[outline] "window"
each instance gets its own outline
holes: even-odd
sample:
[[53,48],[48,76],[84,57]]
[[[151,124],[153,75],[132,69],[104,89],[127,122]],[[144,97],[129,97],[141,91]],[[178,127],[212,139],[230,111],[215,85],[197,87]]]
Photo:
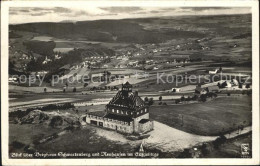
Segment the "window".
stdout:
[[147,112],[147,109],[145,107],[145,112]]
[[123,110],[122,112],[121,110],[121,114],[124,114]]
[[143,110],[141,110],[141,113],[143,113]]
[[112,109],[112,112],[114,112],[114,109]]
[[117,110],[117,113],[119,113],[119,110]]
[[139,115],[139,112],[137,112],[137,115]]

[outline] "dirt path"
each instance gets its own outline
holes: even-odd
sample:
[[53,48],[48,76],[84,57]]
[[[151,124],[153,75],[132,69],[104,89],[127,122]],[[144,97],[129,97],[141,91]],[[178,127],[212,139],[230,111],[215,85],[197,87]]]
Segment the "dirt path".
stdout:
[[[109,140],[117,142],[119,144],[125,144],[127,143],[134,146],[138,146],[142,143],[144,147],[154,149],[158,149],[164,152],[171,152],[183,150],[185,148],[189,148],[199,143],[213,141],[218,137],[216,136],[202,136],[188,133],[171,127],[156,121],[154,121],[154,130],[149,133],[150,135],[151,136],[146,139],[142,140],[137,140],[135,141],[129,140],[122,135],[114,131],[111,131],[99,128],[96,128],[96,134]],[[225,135],[227,139],[232,138],[238,136],[238,135],[237,131],[235,131],[230,134]],[[251,131],[251,127],[246,127],[239,133],[242,134],[246,133],[250,131]]]
[[160,150],[164,152],[170,152],[177,151],[181,150],[185,148],[188,148],[202,142],[212,141],[216,139],[218,137],[214,136],[201,136],[192,134],[173,128],[161,123],[154,121],[154,130],[150,132],[150,137],[144,140],[143,143],[144,147],[151,148],[155,148]]

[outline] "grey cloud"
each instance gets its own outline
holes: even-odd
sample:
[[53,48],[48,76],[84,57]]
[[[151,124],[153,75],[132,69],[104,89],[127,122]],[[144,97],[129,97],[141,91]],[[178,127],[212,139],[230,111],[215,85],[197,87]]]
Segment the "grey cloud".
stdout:
[[37,7],[33,7],[29,9],[32,11],[37,11],[35,12],[42,11],[52,11],[54,9],[52,8],[43,8]]
[[14,11],[10,11],[9,14],[12,15],[18,15],[18,12]]
[[184,9],[192,11],[202,11],[214,9],[215,10],[230,9],[232,8],[226,7],[183,7],[180,9]]
[[160,13],[160,11],[153,10],[151,11],[149,12],[151,13]]
[[59,7],[55,7],[53,10],[53,12],[58,13],[71,13],[71,10],[67,8]]
[[70,9],[62,7],[47,8],[35,7],[19,7],[17,8],[10,8],[10,14],[22,14],[27,13],[33,16],[39,16],[50,13],[58,13],[56,14],[63,13],[71,13],[72,11]]
[[119,15],[115,13],[111,14],[113,13],[109,14],[99,14],[95,16],[112,16]]
[[132,14],[146,14],[148,12],[144,12],[140,11],[142,12],[136,12]]
[[108,7],[104,8],[100,8],[100,9],[111,12],[112,13],[125,13],[139,11],[143,10],[142,8],[138,7]]
[[59,14],[62,16],[71,17],[75,17],[83,15],[91,15],[91,14],[85,11],[81,10],[80,11],[72,12],[65,13]]
[[45,15],[51,13],[49,12],[39,12],[37,13],[32,13],[31,16],[40,16]]
[[160,8],[161,11],[174,11],[178,8],[171,8],[165,7],[167,8]]
[[22,9],[24,10],[20,10],[20,12],[25,12],[26,13],[30,12],[30,10]]

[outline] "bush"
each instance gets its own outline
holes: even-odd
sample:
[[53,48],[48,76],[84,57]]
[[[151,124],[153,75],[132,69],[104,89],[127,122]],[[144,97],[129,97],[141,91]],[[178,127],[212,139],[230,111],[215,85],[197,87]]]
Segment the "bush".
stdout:
[[63,118],[59,116],[54,116],[51,120],[50,124],[48,124],[52,127],[54,127],[61,126],[63,123]]
[[175,100],[175,104],[177,104],[181,102],[179,101],[181,100],[177,99]]
[[205,156],[210,153],[210,151],[208,145],[209,144],[203,143],[203,145],[201,147],[201,152],[203,156]]
[[184,100],[189,101],[191,100],[191,97],[189,96]]
[[145,97],[144,101],[147,102],[148,102],[148,97]]
[[203,95],[200,95],[200,100],[203,102],[205,102],[207,97],[205,94],[201,94]]
[[214,148],[217,149],[219,148],[219,146],[226,142],[227,138],[223,135],[219,136],[215,141],[213,141]]
[[148,104],[149,105],[153,105],[154,102],[152,97],[151,99],[150,97]]
[[197,100],[198,98],[197,94],[196,96],[195,94],[192,98],[192,100]]
[[192,156],[192,155],[189,150],[190,149],[184,149],[184,151],[179,154],[178,158],[191,158]]

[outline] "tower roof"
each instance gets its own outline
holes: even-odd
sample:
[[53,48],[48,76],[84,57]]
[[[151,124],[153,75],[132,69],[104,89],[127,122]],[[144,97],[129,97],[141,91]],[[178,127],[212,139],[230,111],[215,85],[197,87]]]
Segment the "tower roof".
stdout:
[[119,91],[113,98],[109,103],[109,105],[113,105],[123,107],[135,109],[145,106],[145,104],[143,100],[137,95],[133,93],[130,93],[129,96],[124,96],[122,93],[122,91]]
[[122,88],[127,87],[128,88],[132,88],[132,86],[128,81],[124,84],[122,84]]

